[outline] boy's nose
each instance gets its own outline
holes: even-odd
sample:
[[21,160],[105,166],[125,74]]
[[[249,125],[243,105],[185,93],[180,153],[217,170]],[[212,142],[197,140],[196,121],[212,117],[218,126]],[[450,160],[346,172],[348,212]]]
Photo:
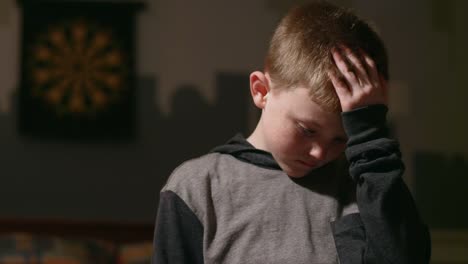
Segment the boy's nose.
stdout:
[[326,157],[326,147],[321,144],[313,144],[313,145],[309,152],[309,155],[318,161],[324,161]]

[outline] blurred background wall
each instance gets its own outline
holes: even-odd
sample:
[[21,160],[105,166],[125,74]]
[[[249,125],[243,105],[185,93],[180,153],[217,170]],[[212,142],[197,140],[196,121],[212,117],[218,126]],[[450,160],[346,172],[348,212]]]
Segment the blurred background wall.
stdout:
[[[71,142],[42,142],[20,137],[16,130],[16,110],[15,97],[18,85],[21,10],[13,0],[0,1],[0,116],[0,216],[55,217],[153,222],[156,213],[159,190],[174,167],[184,160],[206,152],[214,146],[223,142],[238,131],[247,135],[254,127],[258,113],[253,107],[248,96],[248,73],[261,68],[269,38],[279,18],[292,4],[306,2],[299,0],[219,1],[147,0],[145,9],[138,14],[137,33],[137,116],[138,136],[134,141],[120,144],[79,144]],[[431,227],[437,229],[468,229],[466,188],[468,176],[468,120],[465,102],[468,98],[468,48],[468,1],[460,0],[369,1],[363,0],[334,0],[338,4],[355,9],[357,13],[375,25],[387,46],[389,54],[391,79],[390,121],[394,132],[400,140],[407,168],[406,180],[414,193],[424,217]]]

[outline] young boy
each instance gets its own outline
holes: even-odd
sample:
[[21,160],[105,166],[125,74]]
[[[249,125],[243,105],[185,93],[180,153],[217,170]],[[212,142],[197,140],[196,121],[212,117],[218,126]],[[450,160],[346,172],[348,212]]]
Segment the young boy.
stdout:
[[328,3],[318,2],[294,8],[281,21],[274,34],[267,55],[264,72],[254,71],[250,77],[250,89],[254,104],[263,111],[255,131],[246,139],[238,134],[226,144],[199,158],[185,162],[174,171],[161,193],[155,231],[153,263],[289,263],[429,263],[430,243],[428,231],[419,218],[413,199],[401,177],[404,169],[397,141],[389,138],[386,126],[388,69],[385,48],[377,34],[364,22],[351,13]]

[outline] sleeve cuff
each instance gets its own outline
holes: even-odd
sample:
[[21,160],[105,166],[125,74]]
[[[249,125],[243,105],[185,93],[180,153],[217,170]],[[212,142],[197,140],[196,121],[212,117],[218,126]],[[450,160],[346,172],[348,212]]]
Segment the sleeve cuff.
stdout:
[[388,130],[386,124],[386,115],[388,111],[387,105],[379,104],[377,105],[372,105],[356,109],[342,113],[342,117],[344,129],[349,138],[348,144],[359,143],[382,137],[388,137]]

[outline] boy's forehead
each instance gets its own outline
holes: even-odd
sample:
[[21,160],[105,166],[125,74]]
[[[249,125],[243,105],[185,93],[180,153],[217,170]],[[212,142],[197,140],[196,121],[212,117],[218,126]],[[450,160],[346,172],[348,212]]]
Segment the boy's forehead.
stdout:
[[304,122],[314,123],[321,124],[328,119],[333,119],[340,118],[340,113],[332,112],[326,110],[326,109],[316,102],[313,99],[308,92],[307,88],[297,88],[287,92],[289,94],[284,97],[284,105],[290,113],[291,116]]

